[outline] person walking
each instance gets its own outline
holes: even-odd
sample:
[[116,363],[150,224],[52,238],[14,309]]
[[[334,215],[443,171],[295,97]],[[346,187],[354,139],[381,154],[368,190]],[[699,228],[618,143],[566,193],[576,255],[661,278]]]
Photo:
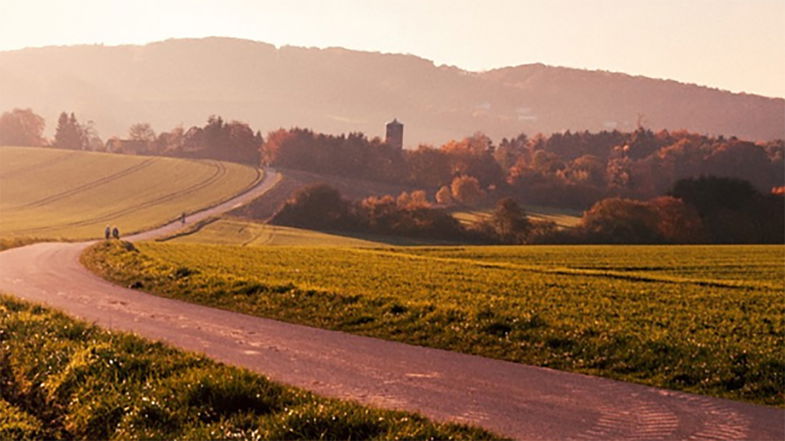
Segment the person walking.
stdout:
[[112,230],[112,235],[115,239],[119,239],[120,235],[119,233],[119,229],[115,226]]
[[105,228],[105,239],[108,240],[110,239],[111,235],[111,227],[107,224]]
[[184,212],[182,212],[181,217],[181,223],[184,225],[186,222],[186,213]]

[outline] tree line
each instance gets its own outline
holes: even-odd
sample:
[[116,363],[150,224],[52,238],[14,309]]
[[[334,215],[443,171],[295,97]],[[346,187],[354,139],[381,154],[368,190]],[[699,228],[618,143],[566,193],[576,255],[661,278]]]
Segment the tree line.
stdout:
[[777,140],[761,144],[737,139],[694,134],[685,131],[671,132],[665,130],[655,133],[642,127],[630,134],[616,131],[555,133],[548,137],[540,134],[531,138],[524,134],[512,139],[503,138],[497,146],[486,136],[479,133],[461,140],[450,141],[439,147],[421,145],[415,150],[391,149],[377,138],[370,139],[359,133],[338,136],[318,134],[306,129],[294,129],[271,132],[262,147],[262,161],[272,166],[415,186],[448,203],[456,188],[476,181],[477,188],[466,187],[468,199],[456,201],[464,204],[483,203],[509,196],[523,203],[586,209],[601,199],[612,197],[647,199],[663,194],[680,179],[709,175],[739,178],[749,181],[760,191],[767,192],[785,182],[785,141]]
[[254,132],[247,123],[236,121],[225,122],[220,116],[210,116],[204,126],[194,126],[185,131],[181,126],[157,135],[148,123],[138,123],[131,126],[127,136],[121,139],[115,136],[104,142],[95,129],[92,121],[80,122],[74,113],[62,112],[59,116],[53,139],[48,139],[44,136],[45,120],[30,109],[14,109],[0,115],[0,145],[23,146],[45,146],[65,149],[120,153],[173,156],[178,157],[207,158],[237,162],[257,166],[260,162],[260,148],[264,142],[260,132]]
[[760,193],[749,182],[733,178],[701,177],[680,180],[664,195],[643,201],[618,197],[602,199],[585,212],[575,228],[559,228],[552,221],[532,220],[517,201],[509,197],[498,200],[490,216],[470,225],[462,224],[440,205],[433,205],[422,190],[401,193],[397,196],[373,196],[357,201],[347,200],[335,189],[326,184],[311,185],[298,190],[271,219],[272,223],[316,230],[365,233],[488,244],[653,244],[750,243],[785,243],[785,200],[781,195]]
[[[280,129],[269,133],[265,138],[246,123],[235,121],[226,122],[219,116],[211,116],[203,126],[179,127],[156,134],[149,124],[141,123],[131,125],[126,139],[102,142],[91,122],[81,123],[74,114],[64,112],[59,116],[54,138],[49,140],[44,137],[45,120],[30,109],[14,109],[0,115],[0,145],[46,145],[60,148],[226,160],[255,165],[262,164],[317,173],[392,183],[422,189],[427,198],[442,206],[487,206],[507,197],[519,203],[595,210],[599,213],[613,209],[657,213],[678,208],[676,202],[658,198],[675,189],[674,185],[684,179],[715,176],[739,179],[749,182],[751,188],[741,193],[748,203],[746,213],[765,213],[769,193],[785,185],[785,143],[782,139],[755,143],[731,137],[701,135],[684,131],[654,131],[641,127],[629,133],[616,131],[555,133],[530,137],[525,134],[503,139],[497,144],[481,133],[437,146],[421,145],[415,150],[403,150],[389,146],[377,137],[369,138],[361,133],[331,135],[300,128]],[[732,217],[726,209],[713,213],[725,219]],[[719,231],[720,227],[712,223],[711,230]],[[741,216],[735,223],[748,222]],[[628,201],[638,201],[643,207]],[[602,201],[607,207],[597,206]]]

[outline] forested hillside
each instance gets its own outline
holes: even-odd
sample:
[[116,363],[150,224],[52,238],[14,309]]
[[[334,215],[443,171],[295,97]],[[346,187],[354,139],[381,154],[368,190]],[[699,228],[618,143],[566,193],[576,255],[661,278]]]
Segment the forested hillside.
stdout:
[[362,132],[372,136],[383,135],[384,123],[396,117],[405,123],[404,145],[411,148],[422,142],[438,144],[480,131],[495,139],[525,133],[549,133],[567,130],[634,130],[640,121],[652,129],[687,130],[702,134],[734,136],[757,141],[784,137],[785,103],[784,99],[732,93],[705,87],[615,73],[571,69],[533,64],[478,73],[447,66],[436,66],[430,61],[410,55],[370,53],[334,48],[275,47],[266,43],[224,38],[168,40],[143,46],[98,46],[50,47],[0,52],[0,109],[32,108],[51,123],[62,110],[73,111],[84,121],[94,121],[94,127],[103,138],[124,135],[132,123],[147,122],[157,131],[180,125],[193,126],[214,114],[248,123],[264,133],[283,127],[301,126],[328,133]]

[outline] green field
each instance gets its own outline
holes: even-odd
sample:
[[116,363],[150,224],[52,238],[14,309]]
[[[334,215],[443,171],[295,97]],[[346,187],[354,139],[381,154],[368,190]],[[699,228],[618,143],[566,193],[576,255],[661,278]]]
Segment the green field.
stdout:
[[785,387],[785,308],[783,264],[785,253],[783,246],[576,246],[353,248],[305,247],[252,247],[142,243],[130,252],[113,241],[92,247],[82,258],[89,267],[114,281],[159,294],[256,315],[405,342],[741,400],[782,406]]
[[301,390],[274,383],[261,376],[242,369],[231,367],[128,334],[106,331],[45,308],[0,295],[0,440],[76,439],[103,440],[164,439],[267,439],[284,440],[347,439],[497,439],[486,432],[464,426],[432,423],[416,414],[373,409],[349,402],[323,398]]
[[193,212],[227,199],[247,188],[260,178],[256,169],[238,164],[206,160],[189,160],[159,157],[134,156],[40,148],[2,147],[0,153],[0,237],[35,237],[80,239],[100,237],[106,224],[117,225],[123,234],[147,229],[174,219],[184,212]]
[[337,247],[386,247],[392,245],[402,246],[425,245],[444,245],[444,241],[371,234],[367,233],[323,232],[292,227],[272,225],[240,218],[229,217],[208,220],[167,238],[162,238],[161,241],[176,243],[252,246],[314,246]]
[[212,222],[208,223],[191,234],[184,235],[173,238],[169,242],[178,243],[196,243],[226,245],[257,246],[277,245],[290,246],[308,245],[364,247],[383,246],[383,243],[373,241],[303,229],[252,222],[240,219],[222,218]]

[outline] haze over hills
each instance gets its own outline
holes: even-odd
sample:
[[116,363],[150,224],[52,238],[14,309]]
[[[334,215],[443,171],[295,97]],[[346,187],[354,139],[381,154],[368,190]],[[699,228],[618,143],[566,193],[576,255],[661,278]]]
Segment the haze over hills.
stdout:
[[167,40],[142,46],[82,46],[37,48],[0,52],[0,112],[16,107],[31,108],[47,119],[47,132],[52,132],[59,111],[75,111],[81,121],[94,120],[101,137],[124,136],[132,123],[149,121],[156,130],[167,130],[182,123],[185,127],[203,123],[211,113],[243,121],[264,132],[282,127],[299,126],[330,133],[361,131],[370,136],[383,136],[383,124],[395,117],[406,124],[404,145],[414,147],[420,143],[440,143],[481,130],[497,141],[500,137],[571,130],[634,129],[640,118],[649,129],[685,129],[699,133],[733,135],[755,141],[785,137],[785,100],[723,91],[706,87],[622,74],[530,64],[477,73],[435,64],[412,55],[370,53],[336,48],[322,49],[274,46],[254,41],[225,38]]

